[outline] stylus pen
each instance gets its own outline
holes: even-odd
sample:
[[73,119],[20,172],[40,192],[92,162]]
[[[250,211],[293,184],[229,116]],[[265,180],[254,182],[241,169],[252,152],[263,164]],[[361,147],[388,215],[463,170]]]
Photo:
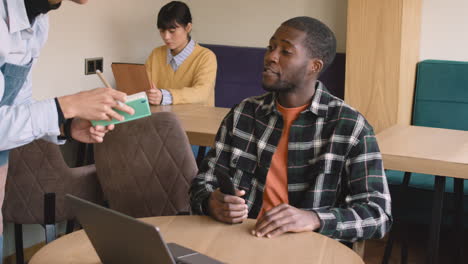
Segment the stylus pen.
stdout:
[[96,74],[98,75],[102,82],[105,86],[105,87],[112,88],[110,84],[107,81],[104,76],[101,72],[100,70],[96,70]]
[[[99,77],[102,82],[105,86],[105,87],[112,88],[110,84],[107,81],[104,76],[101,72],[100,70],[96,70],[96,73]],[[124,103],[117,100],[118,105],[119,104],[123,104]]]

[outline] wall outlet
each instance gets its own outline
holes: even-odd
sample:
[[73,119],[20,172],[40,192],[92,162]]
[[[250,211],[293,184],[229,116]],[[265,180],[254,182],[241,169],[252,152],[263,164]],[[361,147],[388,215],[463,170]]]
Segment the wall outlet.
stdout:
[[96,70],[101,70],[99,71],[103,72],[103,58],[101,57],[97,57],[99,58],[89,58],[85,59],[85,75],[87,75],[96,74]]

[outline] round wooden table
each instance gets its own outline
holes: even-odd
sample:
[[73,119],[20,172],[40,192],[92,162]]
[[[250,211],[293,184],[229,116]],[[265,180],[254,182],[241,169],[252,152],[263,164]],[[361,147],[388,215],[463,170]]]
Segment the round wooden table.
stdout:
[[[296,233],[288,233],[275,238],[257,238],[250,233],[257,221],[249,219],[240,224],[230,225],[218,222],[206,216],[165,216],[161,217],[142,218],[141,220],[159,227],[166,242],[174,242],[205,254],[223,262],[244,264],[249,263],[259,264],[264,263],[347,263],[364,263],[360,257],[353,251],[339,242],[314,232]],[[29,263],[34,264],[97,264],[101,263],[94,249],[84,231],[80,230],[64,236],[48,244],[35,254]],[[116,239],[119,238],[119,230],[115,230]]]

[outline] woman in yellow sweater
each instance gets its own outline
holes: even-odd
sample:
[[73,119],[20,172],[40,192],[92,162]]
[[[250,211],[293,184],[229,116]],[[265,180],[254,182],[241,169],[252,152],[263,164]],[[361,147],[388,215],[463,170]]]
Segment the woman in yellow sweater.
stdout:
[[199,45],[189,36],[192,28],[192,19],[190,11],[188,7],[185,3],[177,1],[172,1],[161,8],[158,15],[157,25],[161,37],[165,44],[154,49],[146,62],[146,67],[150,81],[152,82],[152,89],[146,92],[150,103],[155,105],[180,104],[193,103],[214,106],[214,88],[216,76],[217,64],[216,57],[212,51]]

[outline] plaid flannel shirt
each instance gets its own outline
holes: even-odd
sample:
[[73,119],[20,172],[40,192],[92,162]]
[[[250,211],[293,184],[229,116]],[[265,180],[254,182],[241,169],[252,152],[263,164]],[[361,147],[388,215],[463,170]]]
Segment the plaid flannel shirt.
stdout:
[[[316,212],[322,224],[318,232],[339,240],[352,242],[358,240],[383,237],[390,228],[392,222],[391,211],[391,200],[380,151],[372,128],[361,114],[327,91],[322,83],[318,82],[310,107],[303,111],[291,126],[288,147],[288,190],[289,204],[297,208]],[[205,214],[207,198],[218,186],[214,173],[217,169],[228,170],[235,186],[246,191],[244,197],[249,211],[248,218],[256,218],[262,206],[266,177],[274,153],[282,133],[283,125],[282,117],[275,105],[277,94],[267,93],[260,96],[247,98],[231,110],[224,119],[217,134],[215,146],[208,153],[201,166],[199,173],[192,183],[190,191],[192,211],[199,214]]]

